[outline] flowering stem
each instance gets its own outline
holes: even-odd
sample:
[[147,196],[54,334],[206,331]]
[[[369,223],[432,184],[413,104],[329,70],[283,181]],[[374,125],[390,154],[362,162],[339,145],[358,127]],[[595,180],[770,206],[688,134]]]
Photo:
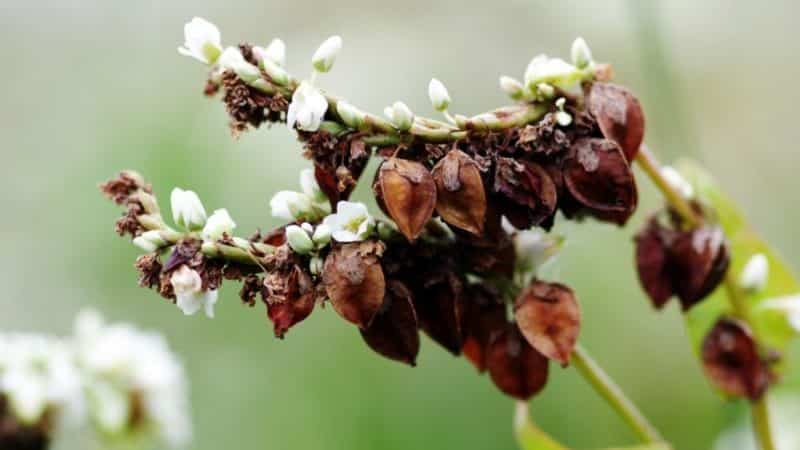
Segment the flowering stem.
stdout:
[[644,416],[641,412],[602,368],[593,360],[589,354],[581,345],[577,345],[573,354],[571,361],[580,373],[592,386],[612,407],[619,415],[632,429],[643,442],[648,443],[664,442],[663,438]]
[[515,436],[520,448],[524,450],[567,450],[567,448],[547,434],[532,421],[529,412],[528,403],[523,401],[517,401],[515,404],[515,411],[513,425]]
[[[659,164],[647,147],[643,143],[637,156],[636,161],[662,193],[669,204],[678,214],[692,226],[700,226],[703,222],[702,218],[696,214],[686,199],[679,194],[667,181],[662,175]],[[753,420],[754,430],[761,450],[774,450],[775,446],[771,430],[767,401],[767,393],[751,404],[751,413]],[[733,314],[748,324],[753,333],[755,341],[759,341],[750,313],[750,309],[733,273],[729,269],[724,279],[724,285]]]

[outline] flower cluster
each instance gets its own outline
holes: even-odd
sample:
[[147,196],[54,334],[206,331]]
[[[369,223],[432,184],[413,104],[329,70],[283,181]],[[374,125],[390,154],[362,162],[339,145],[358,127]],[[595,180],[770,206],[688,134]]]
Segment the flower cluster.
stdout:
[[128,324],[107,324],[95,311],[83,311],[76,320],[74,336],[66,339],[30,334],[0,334],[0,449],[47,449],[53,438],[68,429],[77,429],[89,422],[94,426],[95,438],[107,443],[146,439],[160,442],[172,448],[184,447],[191,435],[186,379],[182,367],[159,334],[143,332]]

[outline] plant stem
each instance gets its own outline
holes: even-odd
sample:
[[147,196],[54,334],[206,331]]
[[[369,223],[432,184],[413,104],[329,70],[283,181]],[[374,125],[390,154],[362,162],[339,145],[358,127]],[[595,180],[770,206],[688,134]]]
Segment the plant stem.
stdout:
[[602,368],[596,363],[582,346],[577,345],[572,357],[572,363],[580,373],[592,386],[613,408],[635,432],[640,439],[647,443],[663,442],[664,440],[658,432],[648,421],[641,412]]
[[[644,143],[636,157],[636,161],[662,193],[669,204],[684,220],[692,226],[699,226],[703,225],[703,219],[694,212],[687,200],[680,195],[666,180],[663,176],[659,164],[647,147]],[[751,412],[754,430],[761,450],[775,450],[774,440],[771,432],[770,419],[767,402],[767,394],[765,393],[762,398],[751,403]],[[724,280],[724,285],[733,314],[748,324],[758,344],[759,340],[750,313],[750,309],[733,273],[730,269],[726,274]]]
[[529,413],[528,403],[523,401],[517,401],[515,405],[515,410],[513,422],[514,433],[520,447],[524,450],[569,450],[558,442],[534,424]]

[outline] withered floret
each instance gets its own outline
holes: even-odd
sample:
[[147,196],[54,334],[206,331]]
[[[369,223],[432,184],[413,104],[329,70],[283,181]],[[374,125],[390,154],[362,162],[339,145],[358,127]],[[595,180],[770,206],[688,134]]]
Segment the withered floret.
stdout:
[[437,192],[436,203],[436,212],[449,224],[476,235],[481,235],[483,232],[487,206],[487,200],[483,181],[477,163],[464,152],[456,149],[451,151],[434,166],[432,173]]
[[504,393],[520,400],[528,400],[542,390],[546,384],[549,370],[548,359],[529,344],[515,324],[509,322],[503,330],[495,335],[489,347],[486,359],[488,370],[494,384]]
[[433,177],[428,169],[418,162],[392,157],[382,163],[378,171],[376,190],[388,214],[394,221],[401,232],[410,241],[416,240],[422,232],[426,224],[431,217],[437,202],[437,188]]
[[628,162],[632,162],[638,152],[644,137],[645,123],[643,110],[637,98],[629,91],[623,87],[610,83],[594,82],[587,98],[587,106],[589,111],[595,118],[605,138],[615,141],[622,149]]
[[323,281],[329,298],[336,312],[346,320],[364,329],[369,326],[380,309],[385,296],[385,281],[384,274],[379,258],[384,250],[384,245],[376,240],[337,245],[326,258],[323,273]]
[[564,367],[568,365],[580,331],[581,315],[580,308],[574,293],[569,287],[558,283],[550,283],[534,280],[528,287],[519,294],[515,302],[514,313],[518,327],[531,346],[548,358],[558,362]]
[[420,345],[417,318],[413,304],[411,291],[401,282],[397,280],[388,280],[386,287],[385,296],[382,306],[370,325],[360,331],[366,344],[377,353],[390,359],[410,365],[415,367]]

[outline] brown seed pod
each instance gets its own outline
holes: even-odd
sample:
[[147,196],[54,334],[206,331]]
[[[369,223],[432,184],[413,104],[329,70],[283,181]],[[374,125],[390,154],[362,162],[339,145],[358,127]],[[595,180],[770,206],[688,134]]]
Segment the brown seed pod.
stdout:
[[601,220],[613,222],[623,226],[635,210],[638,202],[638,195],[633,173],[620,148],[615,142],[606,139],[592,138],[585,138],[576,141],[570,150],[570,154],[564,163],[564,181],[568,191],[576,201],[586,209],[588,213]]
[[380,263],[379,258],[383,250],[382,244],[374,241],[365,241],[336,246],[326,258],[323,270],[323,280],[326,291],[336,312],[346,320],[363,329],[369,326],[382,304],[385,294],[385,282],[383,270]]
[[458,355],[462,347],[461,318],[463,306],[463,283],[454,272],[445,271],[427,280],[414,290],[414,305],[421,328],[429,337],[453,354]]
[[503,214],[517,229],[526,229],[544,222],[553,216],[558,201],[556,186],[546,170],[538,164],[530,161],[518,161],[512,158],[498,157],[496,163],[493,190],[498,194],[500,201],[500,208]]
[[412,300],[412,293],[403,283],[397,280],[388,280],[386,288],[386,292],[383,304],[381,308],[370,325],[366,328],[361,330],[362,337],[369,347],[379,354],[393,360],[415,366],[420,345],[417,319]]
[[643,110],[637,98],[624,87],[609,83],[595,82],[592,86],[587,101],[587,107],[590,113],[595,117],[602,132],[605,137],[619,144],[629,162],[633,161],[643,140],[645,127],[645,122]]
[[548,375],[548,359],[531,346],[522,335],[516,325],[508,323],[504,329],[493,338],[488,350],[486,361],[489,373],[495,385],[504,393],[520,400],[528,400],[542,390],[546,383]]
[[463,339],[462,348],[462,353],[476,368],[480,372],[484,372],[486,368],[486,360],[489,345],[495,335],[504,331],[507,323],[505,305],[502,301],[499,292],[489,285],[478,284],[469,286],[465,291],[464,306],[461,318]]
[[391,158],[383,162],[379,170],[377,180],[382,202],[391,218],[395,221],[399,229],[409,241],[414,241],[423,230],[425,225],[432,216],[436,202],[436,186],[432,176],[426,167],[417,162],[398,158]]
[[635,236],[637,273],[642,286],[656,308],[660,310],[674,294],[671,266],[667,249],[666,240],[674,239],[674,232],[659,223],[656,216],[650,218],[644,229]]
[[486,195],[480,171],[476,162],[464,152],[454,149],[438,162],[431,172],[437,188],[436,210],[445,222],[476,235],[481,235],[483,231],[487,206]]
[[685,311],[689,309],[716,289],[724,277],[730,263],[730,256],[724,235],[718,227],[710,226],[706,226],[689,231],[679,233],[669,247],[670,257],[673,262],[673,288],[677,294]]
[[515,302],[515,318],[520,330],[530,344],[539,352],[548,358],[558,362],[564,367],[568,365],[577,340],[580,328],[581,316],[580,308],[574,293],[569,287],[556,283],[548,283],[535,280],[527,288],[520,293]]
[[759,400],[766,391],[773,379],[771,371],[759,354],[757,345],[748,326],[739,320],[724,317],[718,320],[703,342],[702,349],[702,358],[706,374],[721,390],[730,395],[738,397],[746,397],[753,401]]
[[267,315],[273,324],[275,336],[282,339],[286,332],[295,325],[308,317],[314,309],[315,304],[314,287],[310,276],[295,264],[290,270],[288,274],[280,273],[268,274],[265,280],[264,298],[267,309]]

